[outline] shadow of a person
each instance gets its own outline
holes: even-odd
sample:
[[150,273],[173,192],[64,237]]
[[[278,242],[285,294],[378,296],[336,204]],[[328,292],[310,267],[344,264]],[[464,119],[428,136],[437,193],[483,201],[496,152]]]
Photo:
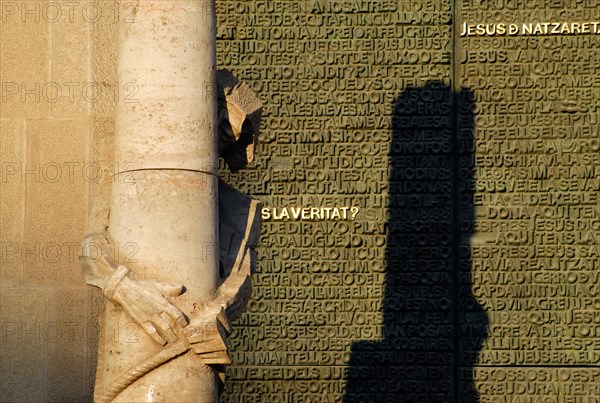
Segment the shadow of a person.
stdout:
[[472,93],[466,89],[457,93],[441,82],[431,82],[421,87],[409,87],[395,100],[392,119],[392,136],[389,158],[391,166],[388,191],[386,240],[386,268],[382,308],[384,322],[381,341],[359,341],[353,343],[348,371],[344,402],[407,402],[416,403],[455,402],[478,402],[479,398],[472,379],[473,366],[487,333],[487,316],[471,293],[469,240],[474,225],[472,155],[474,122]]

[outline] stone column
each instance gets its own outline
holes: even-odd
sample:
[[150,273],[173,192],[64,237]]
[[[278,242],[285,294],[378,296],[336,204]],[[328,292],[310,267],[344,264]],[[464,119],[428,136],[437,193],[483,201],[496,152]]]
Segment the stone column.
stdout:
[[[130,269],[129,276],[139,282],[168,283],[185,286],[185,292],[168,300],[189,318],[194,316],[215,291],[218,281],[218,221],[215,56],[215,29],[214,0],[173,0],[163,1],[137,0],[130,17],[120,21],[118,74],[120,86],[131,91],[118,103],[115,121],[115,166],[119,167],[113,185],[108,234],[117,252],[116,261]],[[111,400],[110,390],[118,390],[124,374],[141,371],[156,360],[167,360],[120,391],[114,401],[212,402],[217,400],[217,374],[186,347],[170,343],[164,347],[148,334],[148,329],[167,341],[178,340],[161,332],[173,318],[160,315],[140,326],[118,305],[107,302],[96,389],[96,400]]]

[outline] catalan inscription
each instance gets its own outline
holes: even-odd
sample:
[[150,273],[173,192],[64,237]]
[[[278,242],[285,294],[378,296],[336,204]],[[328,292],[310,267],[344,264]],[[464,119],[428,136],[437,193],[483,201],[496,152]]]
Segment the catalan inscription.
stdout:
[[280,0],[276,1],[218,1],[218,65],[229,69],[261,96],[265,107],[255,165],[237,173],[221,172],[227,181],[264,202],[263,225],[253,299],[234,330],[231,345],[233,362],[222,401],[268,401],[511,402],[598,403],[600,375],[600,256],[600,11],[595,0],[450,1]]
[[462,26],[460,36],[485,36],[508,35],[559,35],[600,34],[600,22],[538,22],[532,23],[527,23],[518,24],[510,23],[483,23],[473,24],[463,23]]
[[[462,277],[470,282],[469,288],[487,311],[490,322],[482,351],[477,352],[480,365],[600,365],[600,357],[597,353],[600,341],[598,288],[599,216],[598,190],[600,185],[599,134],[598,128],[600,88],[595,72],[600,61],[600,42],[596,33],[598,8],[564,3],[562,11],[547,6],[548,13],[568,15],[576,12],[586,18],[576,22],[516,22],[511,24],[495,23],[474,27],[465,22],[459,50],[462,56],[458,69],[463,83],[472,82],[475,111],[474,142],[463,147],[470,147],[474,156],[469,163],[474,173],[474,181],[461,183],[463,192],[475,193],[472,203],[476,215],[473,242],[469,249],[472,265]],[[493,36],[498,45],[483,50],[477,35]],[[464,6],[465,15],[483,9],[479,5]],[[498,19],[504,14],[510,18],[511,11],[497,6]],[[466,336],[473,331],[472,326],[466,323],[461,328]],[[510,35],[511,25],[517,38],[498,38],[498,35]],[[521,9],[531,12],[533,8],[525,3]],[[503,25],[507,30],[504,34],[498,31]]]

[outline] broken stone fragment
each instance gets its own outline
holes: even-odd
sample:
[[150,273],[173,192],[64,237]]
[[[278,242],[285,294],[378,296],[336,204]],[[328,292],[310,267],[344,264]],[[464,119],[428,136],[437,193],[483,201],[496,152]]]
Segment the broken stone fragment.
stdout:
[[218,118],[219,155],[224,159],[231,171],[235,172],[254,161],[254,152],[259,133],[262,110],[262,104],[248,85],[239,82],[230,71],[224,69],[217,71]]

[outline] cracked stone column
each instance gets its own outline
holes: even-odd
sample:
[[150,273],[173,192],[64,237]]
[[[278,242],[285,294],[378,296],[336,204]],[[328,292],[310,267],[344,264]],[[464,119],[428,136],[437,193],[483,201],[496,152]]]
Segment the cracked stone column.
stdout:
[[[126,265],[135,280],[185,285],[185,293],[169,300],[186,315],[193,316],[214,293],[218,279],[218,216],[215,59],[215,21],[213,0],[189,1],[175,0],[161,1],[139,0],[127,3],[127,9],[133,18],[120,18],[118,76],[121,88],[126,92],[118,102],[115,120],[115,165],[119,171],[114,177],[108,233],[115,246],[117,263]],[[117,395],[114,401],[212,402],[217,400],[217,373],[209,366],[202,364],[197,356],[187,351],[146,374]],[[107,303],[97,374],[96,399],[103,400],[97,394],[118,382],[122,374],[162,354],[163,346],[156,342],[118,306]]]

